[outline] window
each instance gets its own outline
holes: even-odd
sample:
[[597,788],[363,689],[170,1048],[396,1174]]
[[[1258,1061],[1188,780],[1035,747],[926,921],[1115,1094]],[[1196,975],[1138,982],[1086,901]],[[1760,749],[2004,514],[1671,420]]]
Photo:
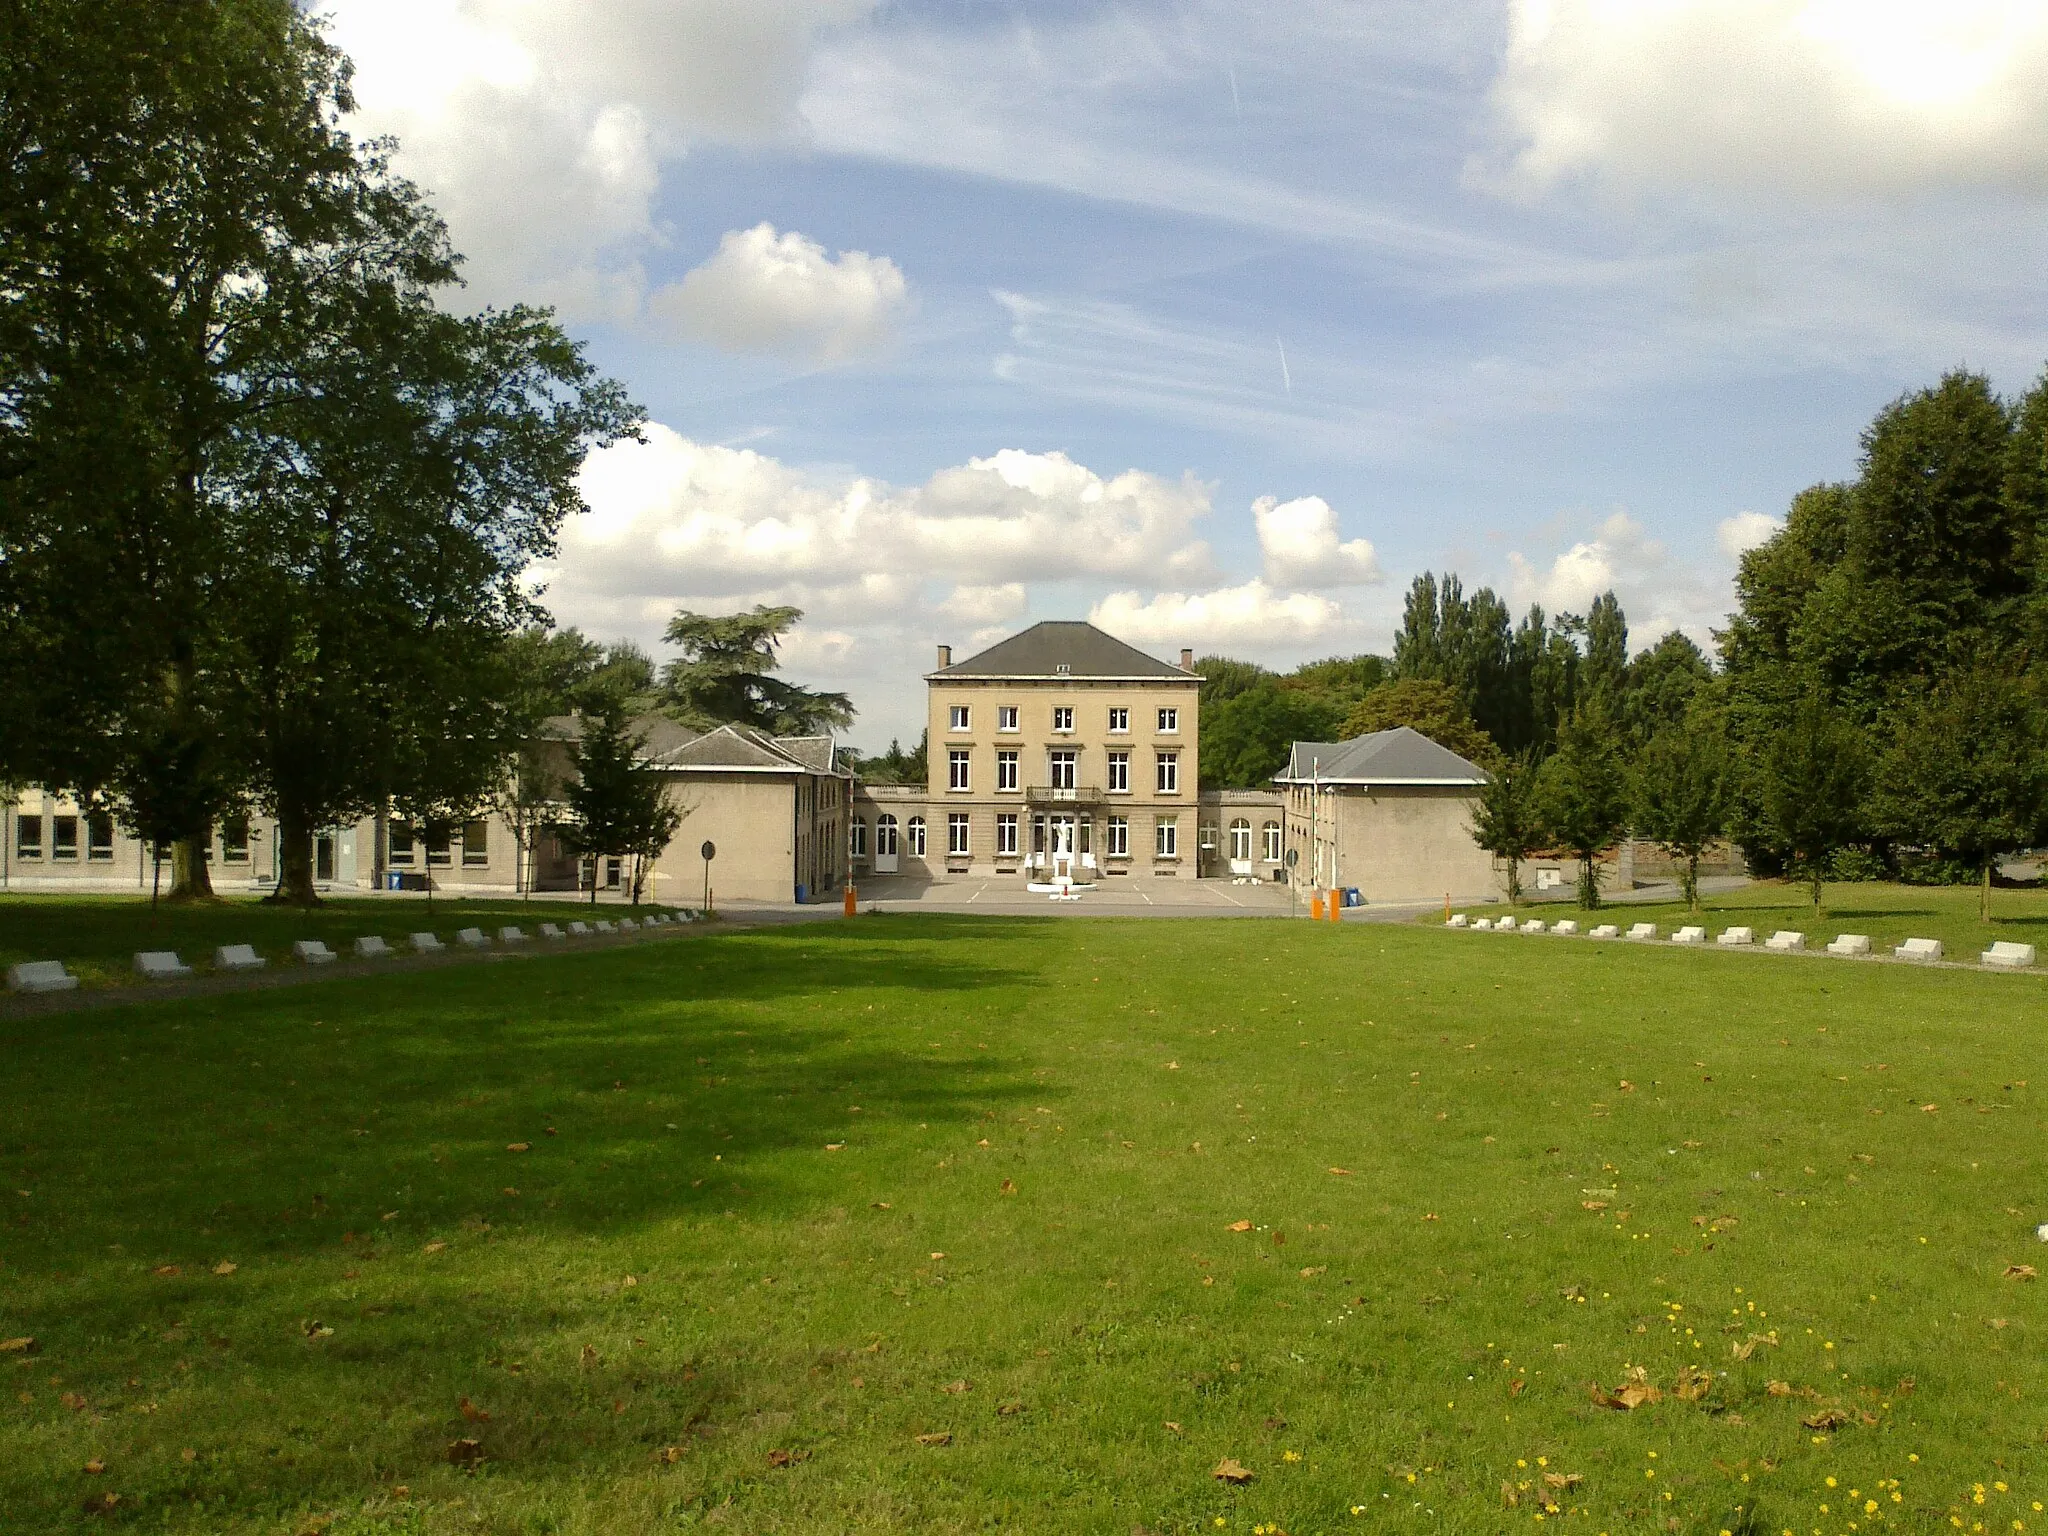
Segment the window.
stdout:
[[1107,821],[1106,838],[1106,854],[1111,857],[1127,857],[1129,852],[1129,825],[1128,818],[1123,816],[1110,816]]
[[1177,721],[1178,713],[1177,708],[1162,707],[1157,710],[1157,728],[1159,733],[1177,733]]
[[22,860],[41,860],[43,848],[43,817],[39,814],[17,816],[17,857]]
[[996,849],[997,854],[1015,856],[1018,851],[1018,816],[1014,813],[1002,813],[996,817],[997,840]]
[[1069,750],[1056,750],[1049,753],[1050,763],[1051,787],[1057,790],[1073,790],[1076,785],[1076,774],[1077,752]]
[[1019,787],[1019,752],[1015,750],[1007,750],[996,753],[997,772],[996,789],[1000,792],[1016,792]]
[[1155,823],[1156,843],[1155,850],[1157,857],[1164,858],[1177,858],[1177,821],[1173,818],[1161,818]]
[[622,883],[623,859],[618,856],[606,856],[604,869],[605,889],[618,889]]
[[1115,707],[1108,710],[1108,729],[1111,734],[1129,733],[1129,708]]
[[1112,751],[1107,754],[1107,791],[1113,793],[1129,793],[1129,769],[1130,755],[1129,751]]
[[997,729],[1001,732],[1017,732],[1020,728],[1018,707],[1013,705],[997,706]]
[[426,862],[431,867],[446,867],[451,863],[450,834],[446,826],[429,824],[425,830]]
[[1240,818],[1230,824],[1229,858],[1235,862],[1250,862],[1252,855],[1252,827],[1248,820]]
[[867,826],[865,820],[857,816],[849,822],[851,858],[862,859],[867,856]]
[[465,821],[462,834],[463,847],[462,862],[465,867],[479,867],[488,865],[490,860],[488,823],[480,819]]
[[970,817],[964,813],[948,813],[948,855],[967,855],[970,851]]
[[112,861],[114,854],[114,825],[111,816],[104,813],[95,813],[88,818],[88,858],[92,861]]
[[908,846],[906,851],[912,856],[923,857],[927,853],[926,838],[926,823],[922,816],[913,816],[908,821],[905,828],[905,840]]
[[415,830],[411,822],[395,820],[389,824],[387,863],[394,867],[410,867],[415,861]]
[[967,705],[952,705],[949,711],[949,729],[953,731],[967,731],[970,727],[970,711]]
[[[884,814],[878,817],[875,827],[875,849],[878,856],[893,858],[898,854],[898,825],[894,815]],[[864,825],[858,818],[852,824],[858,830]],[[855,836],[857,852],[861,833],[857,830]]]
[[223,862],[229,864],[246,864],[250,862],[249,846],[250,838],[250,828],[247,816],[232,816],[222,823],[221,840]]
[[948,762],[949,772],[948,785],[950,791],[963,792],[970,790],[970,751],[963,749],[957,749],[948,752]]
[[78,857],[78,818],[74,815],[54,815],[52,819],[51,858],[56,861],[76,861]]
[[1157,777],[1156,788],[1159,793],[1178,793],[1178,754],[1173,752],[1162,752],[1157,755]]
[[1073,716],[1074,712],[1072,706],[1055,706],[1052,712],[1053,721],[1052,728],[1055,733],[1070,733],[1074,730]]
[[1266,862],[1276,864],[1282,862],[1282,831],[1280,823],[1276,821],[1269,821],[1263,824],[1264,858]]

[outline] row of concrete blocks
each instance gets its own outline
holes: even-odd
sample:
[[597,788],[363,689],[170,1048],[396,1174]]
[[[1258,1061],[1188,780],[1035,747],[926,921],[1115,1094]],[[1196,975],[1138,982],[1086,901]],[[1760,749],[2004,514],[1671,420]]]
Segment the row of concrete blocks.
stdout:
[[[1580,933],[1577,921],[1566,919],[1547,925],[1540,919],[1517,920],[1513,917],[1468,919],[1466,914],[1454,914],[1446,926],[1481,931],[1503,931],[1570,936]],[[1980,964],[2005,968],[2027,968],[2036,964],[2035,946],[2001,941],[1980,954]],[[1660,932],[1654,923],[1636,923],[1624,934],[1617,924],[1603,924],[1590,929],[1585,936],[1595,939],[1623,939],[1640,942],[1657,942]],[[1916,961],[1940,961],[1945,947],[1936,939],[1909,938],[1891,950],[1895,958]],[[1841,934],[1826,946],[1826,953],[1845,957],[1868,956],[1873,952],[1870,937],[1863,935]],[[1806,949],[1805,933],[1780,929],[1763,942],[1766,949],[1788,952]],[[1716,945],[1735,947],[1754,945],[1755,932],[1748,926],[1732,926],[1714,938]],[[1677,928],[1668,942],[1680,945],[1703,945],[1708,941],[1707,930],[1699,925]]]
[[[637,931],[698,920],[699,914],[685,908],[673,914],[656,913],[639,922],[634,919],[573,921],[564,926],[549,922],[537,926],[540,938],[553,941]],[[75,990],[80,983],[60,961],[23,962],[8,968],[9,989],[30,994]],[[138,951],[132,959],[135,973],[147,980],[171,980],[191,977],[195,971],[173,951]],[[245,972],[263,969],[270,963],[249,944],[219,946],[213,955],[216,972]],[[291,945],[294,958],[306,966],[331,963],[341,958],[321,940],[300,940]],[[397,953],[382,936],[362,936],[353,941],[353,955],[359,959],[384,958]],[[417,954],[441,953],[448,949],[434,932],[411,933],[406,943]],[[494,939],[478,927],[459,930],[454,942],[464,948],[483,949],[492,946]],[[528,935],[516,924],[498,928],[495,943],[509,945],[528,942]]]

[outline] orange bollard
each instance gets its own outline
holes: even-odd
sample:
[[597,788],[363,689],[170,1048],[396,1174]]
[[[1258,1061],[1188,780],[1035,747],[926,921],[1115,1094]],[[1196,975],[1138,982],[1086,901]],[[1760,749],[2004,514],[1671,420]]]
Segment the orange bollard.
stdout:
[[1324,916],[1324,910],[1323,897],[1320,891],[1312,892],[1310,915],[1312,920],[1322,920]]
[[1341,911],[1342,901],[1341,892],[1333,889],[1330,894],[1328,906],[1328,917],[1331,922],[1341,921]]
[[851,881],[845,886],[843,910],[845,916],[850,917],[856,915],[857,907],[857,889]]

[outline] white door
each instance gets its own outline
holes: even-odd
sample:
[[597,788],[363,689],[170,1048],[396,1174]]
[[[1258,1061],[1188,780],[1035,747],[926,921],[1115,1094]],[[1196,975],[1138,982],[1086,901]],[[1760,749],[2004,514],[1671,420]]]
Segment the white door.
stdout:
[[898,871],[898,823],[893,815],[884,814],[877,818],[875,830],[875,845],[873,867],[875,874],[890,874]]

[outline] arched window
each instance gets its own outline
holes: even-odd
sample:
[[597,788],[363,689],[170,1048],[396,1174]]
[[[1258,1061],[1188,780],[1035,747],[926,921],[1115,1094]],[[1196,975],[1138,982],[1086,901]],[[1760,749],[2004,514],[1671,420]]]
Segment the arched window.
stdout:
[[1282,860],[1282,831],[1280,823],[1276,821],[1266,821],[1262,827],[1264,849],[1263,854],[1265,862],[1277,864]]
[[898,825],[894,815],[884,814],[877,818],[875,830],[875,850],[878,857],[895,857],[898,851]]
[[1232,822],[1230,828],[1230,850],[1229,857],[1234,861],[1249,862],[1252,857],[1252,829],[1249,820],[1240,817]]
[[864,859],[867,854],[867,825],[864,819],[857,817],[850,819],[850,845],[851,857],[855,859]]
[[905,825],[905,840],[908,846],[906,851],[912,856],[923,857],[926,853],[926,822],[922,816],[912,816]]

